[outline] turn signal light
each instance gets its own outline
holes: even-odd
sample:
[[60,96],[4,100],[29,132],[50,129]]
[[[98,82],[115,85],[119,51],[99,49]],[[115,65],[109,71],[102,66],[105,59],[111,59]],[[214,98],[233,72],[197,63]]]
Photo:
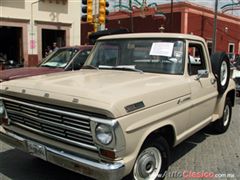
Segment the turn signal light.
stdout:
[[9,121],[8,118],[4,117],[1,117],[0,120],[0,125],[9,125]]
[[100,150],[100,154],[105,157],[109,159],[114,160],[116,159],[116,155],[114,151],[107,150],[101,149]]

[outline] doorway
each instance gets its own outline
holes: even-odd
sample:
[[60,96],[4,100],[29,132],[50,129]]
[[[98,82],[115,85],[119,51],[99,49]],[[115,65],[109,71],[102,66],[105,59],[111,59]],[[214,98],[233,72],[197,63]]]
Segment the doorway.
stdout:
[[66,46],[66,31],[64,30],[54,30],[46,29],[42,29],[42,57],[45,57],[46,51],[53,50],[53,43],[56,43],[58,47],[61,47]]
[[23,55],[22,28],[18,27],[4,26],[0,26],[0,37],[1,41],[0,46],[0,56],[5,59],[7,63],[10,61],[11,61],[15,64],[22,64],[24,60]]

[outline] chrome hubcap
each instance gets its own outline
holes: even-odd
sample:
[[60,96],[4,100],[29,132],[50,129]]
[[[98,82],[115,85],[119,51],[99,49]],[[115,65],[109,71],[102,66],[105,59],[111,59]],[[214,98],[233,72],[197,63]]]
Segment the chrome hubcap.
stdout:
[[227,126],[229,122],[230,110],[229,106],[227,105],[226,105],[224,110],[223,119],[223,125],[226,126]]
[[228,71],[227,64],[224,60],[221,65],[221,71],[220,76],[221,84],[223,87],[226,83],[227,81],[227,77]]
[[135,165],[134,164],[133,174],[135,179],[138,180],[151,180],[156,179],[158,175],[162,165],[162,158],[161,154],[157,148],[153,147],[149,147],[142,152],[137,159]]

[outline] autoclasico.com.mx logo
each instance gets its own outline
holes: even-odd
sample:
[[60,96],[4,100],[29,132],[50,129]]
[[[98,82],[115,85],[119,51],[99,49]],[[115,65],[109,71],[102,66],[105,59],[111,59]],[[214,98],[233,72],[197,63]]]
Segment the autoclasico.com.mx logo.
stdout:
[[158,175],[159,178],[165,178],[163,177],[171,178],[175,178],[192,179],[199,179],[197,178],[209,179],[230,178],[236,178],[235,174],[231,173],[216,173],[208,171],[196,171],[187,170],[183,171],[166,171],[163,173]]

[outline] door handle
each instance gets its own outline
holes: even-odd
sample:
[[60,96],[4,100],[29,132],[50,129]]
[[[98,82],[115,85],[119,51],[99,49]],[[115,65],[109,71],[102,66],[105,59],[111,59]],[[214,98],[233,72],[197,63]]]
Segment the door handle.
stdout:
[[186,96],[188,97],[180,98],[177,103],[178,104],[180,104],[191,99],[191,97],[190,96]]
[[210,82],[212,83],[210,84],[215,84],[216,80],[215,78],[211,78]]

